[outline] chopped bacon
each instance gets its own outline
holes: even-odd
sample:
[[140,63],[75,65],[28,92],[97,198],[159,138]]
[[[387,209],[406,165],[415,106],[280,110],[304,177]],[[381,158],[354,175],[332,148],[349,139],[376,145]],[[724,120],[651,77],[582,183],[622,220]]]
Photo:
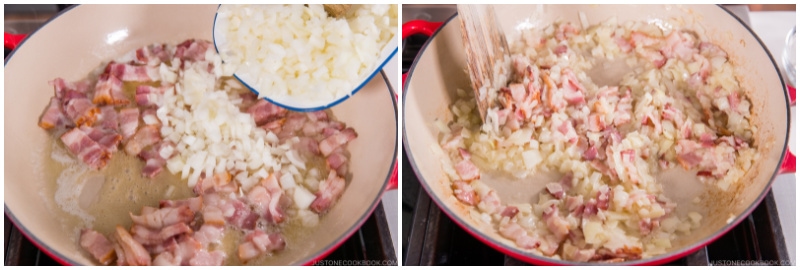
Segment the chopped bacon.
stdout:
[[122,265],[141,266],[145,266],[150,265],[151,261],[150,253],[138,242],[134,240],[132,236],[121,226],[117,225],[115,231],[115,237],[117,241],[116,245],[119,245],[121,252],[117,252],[119,264],[120,258],[125,258],[124,259]]
[[47,130],[56,127],[67,127],[73,124],[71,120],[66,117],[62,111],[59,99],[55,97],[51,97],[50,103],[41,117],[38,125],[42,128]]
[[206,56],[207,51],[210,51],[214,49],[214,46],[210,42],[205,40],[201,40],[189,39],[178,45],[175,52],[175,57],[185,61],[204,61]]
[[238,246],[238,257],[242,262],[246,262],[262,255],[282,250],[284,249],[286,244],[282,236],[276,233],[271,234],[267,234],[260,230],[255,230],[245,237],[246,240]]
[[576,261],[579,262],[587,262],[592,259],[595,255],[595,250],[590,248],[588,249],[575,249],[573,253],[569,255],[570,260]]
[[86,97],[86,93],[87,93],[89,89],[89,85],[87,81],[72,82],[68,82],[62,78],[56,78],[48,83],[53,86],[55,95],[57,98],[63,100],[71,98],[70,96]]
[[330,120],[326,112],[324,110],[322,111],[318,111],[310,112],[306,113],[307,116],[309,120],[313,122],[317,122],[321,121],[322,122]]
[[260,182],[260,185],[264,186],[269,193],[270,197],[269,205],[265,214],[264,215],[267,221],[274,223],[282,223],[285,219],[285,215],[284,210],[290,202],[288,197],[284,196],[284,193],[278,181],[278,177],[274,174],[273,174],[268,177],[264,179]]
[[167,85],[156,87],[149,85],[139,85],[136,89],[135,100],[136,98],[137,105],[144,107],[155,106],[159,106],[162,102],[162,98],[165,93],[169,90],[173,88],[173,86]]
[[632,31],[630,35],[630,44],[634,46],[638,46],[640,45],[646,47],[648,47],[659,44],[662,41],[658,38],[652,37],[644,33],[636,31]]
[[578,136],[570,120],[564,121],[553,121],[552,124],[553,128],[559,131],[563,136],[563,140],[573,144],[578,142]]
[[98,104],[115,105],[113,106],[122,105],[128,105],[130,102],[123,92],[123,82],[114,75],[106,74],[101,74],[95,86],[94,96],[92,102]]
[[104,265],[107,265],[113,260],[115,252],[113,247],[106,237],[99,233],[93,230],[89,229],[82,229],[80,237],[80,245],[88,252],[99,262]]
[[541,243],[540,241],[532,236],[528,235],[525,229],[518,224],[513,222],[508,222],[510,223],[500,226],[499,233],[504,237],[511,240],[514,240],[519,247],[527,249],[531,249],[539,247]]
[[181,206],[165,208],[161,208],[151,213],[143,213],[137,216],[132,213],[129,213],[133,223],[153,229],[159,229],[178,223],[188,223],[194,219],[194,212],[190,209],[189,205],[181,205]]
[[286,116],[287,110],[274,104],[260,98],[255,104],[250,107],[247,111],[254,119],[257,126],[261,126],[270,122]]
[[561,55],[567,52],[568,48],[566,45],[562,44],[557,46],[556,47],[552,52],[558,56],[562,56]]
[[546,188],[549,194],[553,195],[556,199],[561,199],[564,197],[565,193],[563,186],[559,183],[551,182],[546,184]]
[[699,46],[698,46],[701,54],[709,58],[713,58],[717,57],[728,58],[727,53],[718,46],[712,43],[708,42],[700,42]]
[[125,82],[129,81],[140,82],[147,82],[156,81],[160,79],[158,67],[143,66],[118,63],[111,61],[107,66],[103,74],[108,74],[117,78]]
[[677,160],[686,170],[698,164],[702,161],[702,157],[694,152],[701,146],[696,142],[688,140],[679,140],[676,148]]
[[308,117],[303,114],[294,113],[290,114],[286,117],[287,121],[283,124],[282,130],[290,135],[294,135],[295,132],[301,130],[304,126],[308,118]]
[[597,159],[598,152],[597,148],[594,146],[590,146],[583,154],[582,156],[584,160],[594,160],[596,157]]
[[347,158],[342,151],[336,151],[329,155],[326,159],[326,163],[329,168],[330,169],[337,172],[338,175],[344,177],[347,172],[347,163],[348,159]]
[[200,211],[203,206],[203,197],[193,197],[188,199],[178,200],[161,200],[159,203],[160,208],[173,207],[177,207],[185,205],[189,206],[190,209],[195,212]]
[[153,44],[137,49],[135,52],[135,59],[133,60],[135,64],[145,65],[152,66],[156,66],[162,63],[170,60],[171,56],[167,44]]
[[480,177],[480,172],[476,165],[467,159],[465,159],[456,164],[455,168],[457,173],[462,180],[467,181],[481,178]]
[[[638,170],[635,164],[636,150],[632,149],[628,149],[620,152],[620,161],[624,164],[622,164],[624,169],[626,174],[627,172],[628,180],[634,183],[639,183]],[[618,175],[622,174],[623,172],[617,171]]]
[[225,225],[225,218],[222,211],[217,207],[212,205],[208,205],[202,208],[202,214],[204,221],[204,225],[208,225],[223,226]]
[[622,52],[626,53],[630,52],[633,48],[630,42],[621,37],[613,37],[614,41]]
[[600,210],[608,210],[610,197],[609,194],[610,190],[608,186],[606,185],[602,185],[604,186],[601,186],[597,194],[596,198],[597,204],[597,208]]
[[623,125],[631,120],[632,100],[630,87],[625,91],[625,96],[622,96],[617,104],[613,122],[617,126]]
[[256,213],[251,210],[249,206],[241,201],[236,199],[228,200],[227,208],[223,208],[222,210],[228,222],[233,226],[243,229],[254,229],[257,221],[260,216]]
[[77,97],[63,100],[63,110],[66,116],[67,116],[78,126],[92,126],[96,120],[98,115],[100,111],[88,98],[82,97]]
[[545,209],[543,213],[543,218],[547,226],[549,231],[553,233],[558,239],[564,239],[568,235],[569,231],[569,223],[560,216],[559,215],[559,211],[556,205],[552,204],[549,208]]
[[596,200],[593,198],[587,201],[583,206],[583,217],[589,217],[594,216],[598,213],[598,209]]
[[175,223],[159,230],[157,229],[150,229],[145,226],[137,224],[132,224],[131,230],[134,240],[144,245],[158,245],[171,238],[183,234],[192,234],[192,229],[185,223]]
[[335,133],[320,141],[319,146],[320,151],[324,156],[328,156],[330,154],[335,150],[340,147],[357,138],[357,134],[353,128],[347,128],[343,130],[335,132]]
[[716,136],[714,134],[710,133],[704,133],[700,135],[700,139],[699,137],[702,146],[707,148],[714,147],[715,145]]
[[693,38],[689,34],[674,30],[665,38],[666,44],[660,51],[665,57],[670,58],[678,58],[684,61],[688,61],[692,59],[692,55],[696,52]]
[[118,145],[122,140],[122,136],[115,131],[111,130],[103,130],[98,128],[88,127],[85,126],[80,128],[88,137],[100,145],[109,155],[109,159],[111,154],[117,151]]
[[228,172],[224,172],[208,177],[199,179],[195,186],[193,190],[197,195],[207,194],[216,192],[223,193],[229,193],[234,192],[239,189],[235,181],[231,181],[231,176]]
[[117,111],[115,110],[113,106],[105,106],[100,108],[99,120],[97,125],[101,128],[107,131],[113,131],[117,132],[119,129],[119,120]]
[[737,112],[739,111],[738,107],[740,102],[740,99],[738,93],[738,92],[733,91],[728,97],[728,102],[732,112]]
[[573,105],[585,103],[584,93],[586,90],[583,86],[578,80],[575,74],[571,69],[566,68],[562,70],[561,87],[564,91],[563,97],[569,104]]
[[226,256],[224,252],[220,250],[211,251],[211,252],[202,249],[195,253],[191,260],[189,261],[189,265],[194,266],[221,266],[225,260]]
[[335,200],[339,198],[344,190],[345,186],[345,180],[337,175],[334,171],[331,171],[327,179],[322,181],[319,185],[319,190],[316,194],[316,198],[310,206],[311,210],[317,213],[322,213],[327,211],[332,205]]
[[474,206],[477,205],[480,200],[480,198],[474,189],[468,182],[464,181],[453,181],[453,188],[455,197],[460,201],[468,205]]
[[480,198],[483,203],[478,206],[485,212],[489,214],[495,214],[500,213],[503,209],[500,199],[497,194],[495,190],[491,190],[485,194]]
[[110,159],[110,153],[91,138],[79,128],[74,128],[61,136],[61,140],[65,144],[72,154],[76,155],[81,161],[96,170],[101,169],[107,165],[107,163]]
[[220,244],[222,239],[225,228],[221,226],[219,226],[208,224],[204,224],[193,234],[194,238],[200,242],[205,249],[211,244]]
[[181,258],[179,257],[175,257],[172,253],[168,252],[152,252],[154,253],[158,253],[158,255],[153,259],[153,263],[151,263],[155,266],[180,266],[181,264]]
[[653,64],[656,68],[660,68],[666,64],[667,60],[667,59],[661,52],[653,50],[648,49],[644,49],[644,50],[637,51],[637,54],[642,57],[646,58],[648,60],[653,63]]
[[148,125],[139,129],[127,142],[125,146],[125,151],[130,155],[137,155],[146,147],[154,144],[161,141],[161,137],[160,132],[158,127],[153,125]]
[[512,218],[517,215],[519,211],[517,207],[513,206],[508,206],[501,212],[501,216]]
[[583,199],[582,195],[577,195],[579,196],[567,196],[565,205],[566,205],[568,211],[576,215],[581,214],[579,213],[583,211]]
[[568,23],[564,23],[560,24],[555,34],[555,38],[560,41],[567,39],[579,33],[579,30],[574,27],[571,23],[567,22]]
[[640,220],[638,225],[639,225],[640,234],[643,235],[649,235],[653,228],[653,224],[650,219],[651,218],[644,218]]
[[126,140],[131,137],[135,134],[139,124],[139,108],[126,108],[121,110],[120,111],[118,117],[120,132],[124,139]]

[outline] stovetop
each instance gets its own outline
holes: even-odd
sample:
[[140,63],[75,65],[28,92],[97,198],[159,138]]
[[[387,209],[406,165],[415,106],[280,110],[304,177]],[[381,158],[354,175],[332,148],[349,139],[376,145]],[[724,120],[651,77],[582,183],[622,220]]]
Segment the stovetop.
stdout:
[[[403,236],[403,265],[527,265],[484,244],[462,229],[443,213],[420,185],[419,180],[413,170],[405,153],[403,159],[403,189],[402,194]],[[773,195],[771,191],[751,215],[729,232],[714,242],[696,252],[667,264],[668,265],[691,265],[698,266],[721,265],[789,265],[790,262]],[[403,5],[403,22],[416,19],[422,19],[434,21],[444,21],[455,13],[455,7],[451,5]],[[418,52],[428,39],[422,35],[414,35],[404,41],[402,54],[403,72],[407,72]],[[728,9],[741,17],[741,11],[735,7]]]
[[[365,222],[359,230],[323,260],[318,264],[325,265],[346,264],[344,265],[361,264],[378,265],[397,264],[397,259],[391,236],[390,227],[381,202],[372,214]],[[5,266],[55,266],[60,265],[38,248],[23,235],[18,228],[11,223],[8,217],[4,216],[4,225]],[[69,7],[69,5],[5,5],[5,31],[13,33],[30,33],[42,25],[48,18]],[[7,48],[4,55],[7,57],[10,52]]]

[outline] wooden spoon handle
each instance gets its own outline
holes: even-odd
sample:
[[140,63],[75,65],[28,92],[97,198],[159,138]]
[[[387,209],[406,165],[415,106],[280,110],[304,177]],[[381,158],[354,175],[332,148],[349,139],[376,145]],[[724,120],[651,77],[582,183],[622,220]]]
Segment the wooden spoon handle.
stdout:
[[507,84],[510,71],[507,42],[496,17],[493,7],[489,5],[466,5],[458,4],[457,8],[461,23],[462,37],[466,52],[468,68],[480,115],[482,120],[486,118],[486,113],[491,101],[495,99],[496,95],[493,91]]

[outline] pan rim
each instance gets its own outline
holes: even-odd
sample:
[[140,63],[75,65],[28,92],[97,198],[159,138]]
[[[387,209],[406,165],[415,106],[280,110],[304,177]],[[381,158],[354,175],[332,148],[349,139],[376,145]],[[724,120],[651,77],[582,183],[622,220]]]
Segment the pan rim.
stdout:
[[[482,242],[508,255],[526,262],[537,264],[555,265],[654,265],[666,263],[683,257],[704,247],[727,233],[739,224],[753,212],[771,190],[771,188],[780,169],[780,165],[786,155],[791,129],[791,113],[788,93],[785,92],[786,85],[773,56],[764,43],[746,23],[721,5],[715,5],[735,20],[756,40],[769,59],[780,81],[784,95],[785,109],[787,114],[786,131],[782,149],[784,149],[766,186],[751,204],[731,222],[724,225],[721,229],[698,241],[683,248],[642,260],[629,261],[620,263],[582,263],[564,260],[558,260],[526,252],[519,252],[519,249],[500,242],[469,225],[468,223],[449,208],[438,196],[432,195],[432,188],[421,174],[412,153],[409,148],[407,132],[405,128],[405,104],[409,83],[403,84],[403,103],[404,109],[403,128],[403,140],[404,150],[407,154],[412,169],[427,193],[442,211],[461,228]],[[447,25],[458,16],[457,11],[441,25],[428,39],[419,51],[418,56],[424,53],[432,41],[441,31]],[[412,63],[407,74],[406,80],[410,82],[420,58],[416,57]]]
[[[314,254],[305,257],[298,261],[293,265],[307,265],[323,258],[327,256],[340,246],[361,228],[366,221],[372,214],[382,199],[386,189],[392,176],[394,167],[397,162],[399,142],[396,131],[394,134],[394,148],[391,161],[388,167],[387,173],[377,195],[373,200],[368,210],[363,213],[353,225],[349,228],[338,238]],[[38,248],[62,265],[71,265],[75,266],[82,265],[69,257],[55,250],[48,245],[24,226],[4,201],[4,210],[10,221],[21,233],[25,237]],[[388,93],[394,112],[394,121],[396,129],[398,122],[398,111],[397,98],[394,93],[391,86],[381,68],[377,70],[382,74],[383,87]],[[48,25],[63,15],[82,5],[74,5],[58,13],[49,19],[40,27],[33,32],[27,35],[24,40],[17,45],[17,48],[21,47],[33,36],[40,30]],[[4,68],[16,53],[18,49],[13,49],[4,60]],[[378,79],[377,76],[373,76],[364,85],[370,81]],[[389,60],[396,55],[393,53]]]

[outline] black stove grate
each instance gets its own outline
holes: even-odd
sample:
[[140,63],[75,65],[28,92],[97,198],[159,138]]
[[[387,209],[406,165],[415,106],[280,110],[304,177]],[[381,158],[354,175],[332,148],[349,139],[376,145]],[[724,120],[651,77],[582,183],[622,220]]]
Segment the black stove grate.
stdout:
[[[358,231],[324,259],[326,264],[333,262],[346,262],[361,261],[381,265],[386,262],[397,262],[389,227],[382,204],[379,204],[373,213]],[[61,265],[31,243],[5,216],[6,242],[5,266],[56,266]]]

